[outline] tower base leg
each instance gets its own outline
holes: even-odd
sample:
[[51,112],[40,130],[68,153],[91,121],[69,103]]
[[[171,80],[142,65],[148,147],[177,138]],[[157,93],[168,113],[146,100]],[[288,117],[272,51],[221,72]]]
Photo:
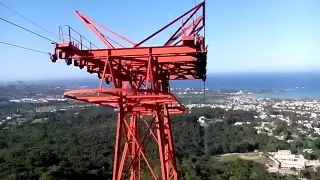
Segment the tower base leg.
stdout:
[[[170,180],[168,179],[177,180],[178,178],[177,167],[175,157],[171,128],[171,124],[168,109],[166,105],[157,105],[156,111],[152,112],[152,120],[148,123],[144,118],[139,115],[131,115],[130,118],[126,118],[123,111],[120,110],[117,125],[114,161],[113,180],[123,180],[121,179],[139,180],[148,174],[148,177],[155,179]],[[156,172],[154,166],[151,166],[150,160],[154,161],[156,159],[151,159],[146,152],[147,145],[149,144],[151,139],[153,139],[157,145],[157,149],[159,156],[159,162],[161,170],[160,172]],[[147,127],[145,128],[139,128],[141,127]]]

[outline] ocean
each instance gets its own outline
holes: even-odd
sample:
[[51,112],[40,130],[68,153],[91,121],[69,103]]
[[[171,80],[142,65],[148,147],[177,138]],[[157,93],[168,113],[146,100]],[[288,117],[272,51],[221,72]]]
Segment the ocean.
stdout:
[[226,74],[222,75],[208,76],[208,80],[207,85],[208,88],[217,88],[236,89],[247,90],[251,91],[264,90],[256,95],[264,98],[287,99],[320,99],[320,72],[299,72],[297,73],[262,73],[240,74]]
[[[205,85],[206,88],[215,89],[223,89],[242,90],[255,91],[262,90],[266,92],[255,94],[260,97],[295,99],[320,99],[320,72],[291,72],[289,73],[240,73],[218,74],[208,74],[207,79]],[[50,81],[50,84],[69,85],[85,86],[94,87],[98,87],[100,81],[95,77],[88,79],[83,79],[61,80]],[[203,88],[204,86],[203,82],[200,80],[184,80],[180,81],[174,81],[170,82],[172,88]]]
[[[291,72],[289,73],[250,73],[216,74],[209,74],[206,81],[205,86],[207,88],[221,89],[244,90],[255,92],[260,91],[264,92],[254,93],[256,96],[264,98],[285,99],[320,99],[320,72],[297,72],[295,73]],[[183,81],[177,82],[173,82],[172,87],[189,87],[200,88],[204,87],[203,83],[200,79],[199,81],[189,82]]]

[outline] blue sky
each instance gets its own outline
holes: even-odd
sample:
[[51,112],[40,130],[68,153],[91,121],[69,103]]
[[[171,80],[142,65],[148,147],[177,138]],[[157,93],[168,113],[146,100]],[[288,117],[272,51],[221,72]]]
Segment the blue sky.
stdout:
[[[320,0],[207,0],[206,25],[206,41],[209,46],[208,61],[208,73],[241,72],[259,72],[316,70],[320,69],[320,12],[318,8],[320,4]],[[58,26],[64,24],[68,24],[95,43],[102,46],[98,40],[82,23],[75,15],[73,11],[78,10],[95,20],[105,25],[136,42],[140,41],[170,21],[170,17],[178,16],[195,5],[195,0],[135,0],[99,0],[87,1],[71,0],[67,1],[63,0],[47,1],[35,0],[31,1],[11,0],[0,0],[0,1],[48,30],[57,34]],[[82,77],[89,77],[85,70],[80,70],[71,66],[66,66],[63,62],[52,64],[48,56],[11,47],[0,44],[1,62],[0,81]],[[0,41],[3,41],[28,47],[47,52],[53,52],[53,47],[49,42],[10,25],[0,21]],[[0,17],[4,18],[53,39],[56,38],[0,5]],[[167,31],[150,43],[163,44],[163,39],[168,37]]]

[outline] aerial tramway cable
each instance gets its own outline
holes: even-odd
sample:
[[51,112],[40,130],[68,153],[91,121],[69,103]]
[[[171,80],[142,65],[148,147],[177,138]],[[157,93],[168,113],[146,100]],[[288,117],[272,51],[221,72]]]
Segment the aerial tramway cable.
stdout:
[[[24,30],[37,36],[49,41],[53,43],[57,43],[56,42],[44,36],[30,30],[19,25],[7,20],[0,17],[0,21],[1,20],[12,25]],[[6,42],[0,42],[0,44],[4,44],[10,46],[19,48],[31,51],[50,55],[50,53],[34,49],[18,45]],[[31,21],[30,19],[29,21]]]
[[0,17],[0,21],[1,20],[12,25],[24,30],[37,36],[52,42],[54,43],[58,43],[46,37],[32,31],[23,27],[12,22],[7,20]]
[[26,47],[13,44],[5,42],[1,42],[0,40],[0,44],[5,44],[6,45],[15,47],[31,51],[40,53],[45,54],[51,55],[50,54],[50,53],[34,49]]
[[[43,27],[33,21],[21,14],[9,7],[1,2],[0,1],[0,5],[8,9],[26,20],[40,28],[50,34],[56,37],[57,37],[55,34],[47,30]],[[24,30],[37,36],[49,41],[53,43],[57,43],[56,42],[46,37],[28,29],[23,27],[8,20],[4,19],[0,17],[0,21],[1,20],[12,25]],[[50,53],[34,49],[23,46],[18,45],[6,42],[1,42],[0,40],[0,44],[2,44],[10,46],[27,50],[44,54],[46,54],[50,55]]]
[[6,5],[1,2],[0,1],[0,5],[1,5],[9,10],[23,18],[31,23],[36,26],[50,34],[55,37],[59,39],[59,37],[55,34],[49,31],[43,27],[31,20],[25,16],[19,13]]

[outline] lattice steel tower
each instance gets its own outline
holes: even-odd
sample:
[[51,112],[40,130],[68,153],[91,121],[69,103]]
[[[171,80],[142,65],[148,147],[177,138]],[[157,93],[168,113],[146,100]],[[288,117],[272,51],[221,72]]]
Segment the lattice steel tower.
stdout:
[[[86,39],[68,26],[59,26],[60,43],[55,44],[55,49],[51,58],[52,62],[63,59],[68,65],[73,64],[81,69],[86,67],[88,73],[96,73],[101,80],[100,85],[97,89],[85,89],[66,91],[64,96],[78,100],[116,108],[118,113],[113,170],[113,180],[126,179],[142,179],[141,171],[149,168],[151,177],[155,179],[178,179],[177,166],[171,129],[170,114],[183,113],[187,110],[181,103],[170,91],[169,80],[185,80],[206,79],[207,49],[205,42],[205,3],[202,2],[137,44],[133,42],[78,12],[75,13],[99,39],[105,44],[107,48],[99,49]],[[142,46],[148,41],[161,32],[177,23],[179,27],[162,46]],[[157,145],[161,172],[156,172],[146,151],[152,138]],[[103,29],[132,45],[132,47],[126,47],[101,33],[99,28]],[[102,82],[110,83],[114,88],[102,88]],[[145,120],[147,116],[152,118]]]

